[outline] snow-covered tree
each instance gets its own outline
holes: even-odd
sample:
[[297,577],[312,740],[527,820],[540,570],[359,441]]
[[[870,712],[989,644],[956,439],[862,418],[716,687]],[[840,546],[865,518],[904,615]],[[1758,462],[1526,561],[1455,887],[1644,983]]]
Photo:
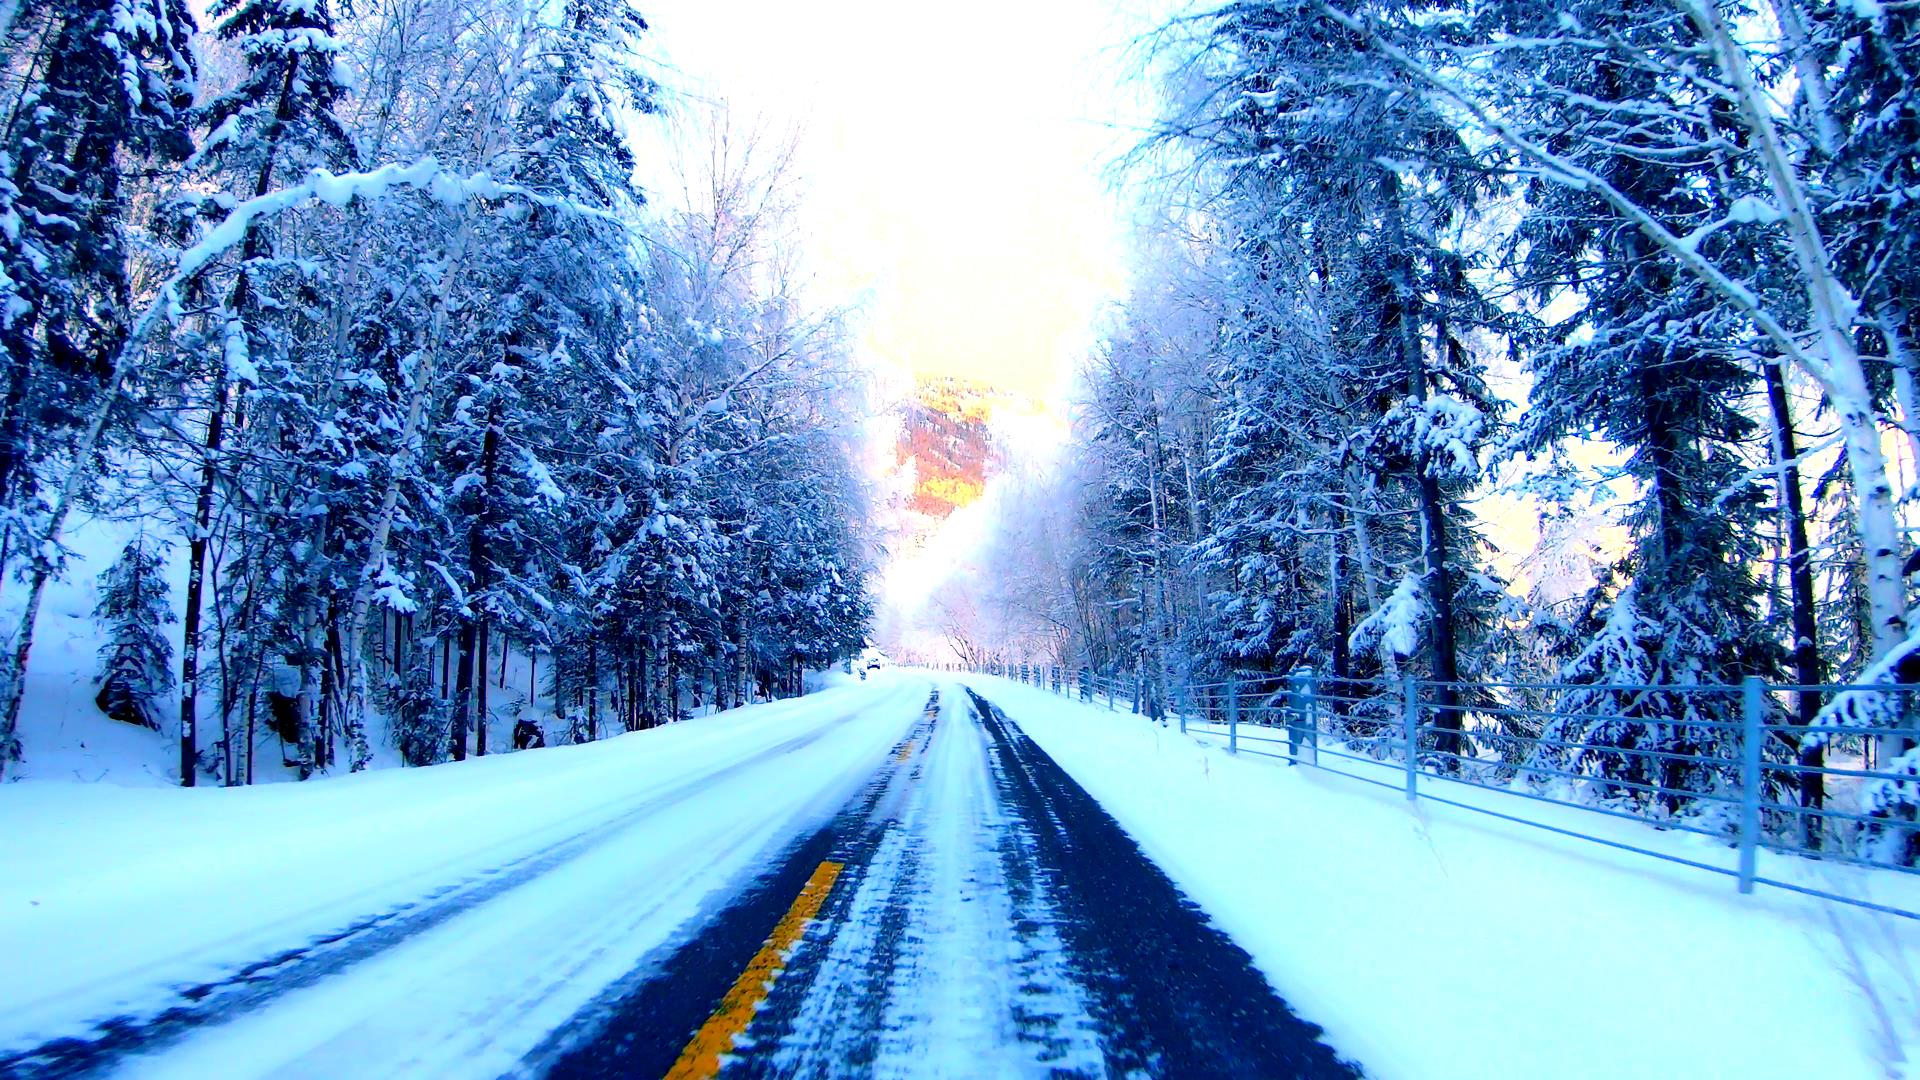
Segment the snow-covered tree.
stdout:
[[172,690],[172,648],[163,627],[175,621],[164,571],[164,548],[142,532],[127,544],[113,564],[99,576],[99,600],[92,615],[105,635],[100,651],[101,668],[96,703],[105,714],[116,720],[159,730],[162,697]]
[[4,392],[0,394],[0,506],[12,512],[37,483],[29,473],[36,463],[61,452],[60,440],[78,426],[128,333],[132,302],[127,235],[126,171],[140,159],[177,160],[187,152],[188,110],[196,90],[192,10],[186,0],[65,0],[24,5],[0,45],[8,62],[26,73],[8,113],[0,155],[0,337],[5,349]]

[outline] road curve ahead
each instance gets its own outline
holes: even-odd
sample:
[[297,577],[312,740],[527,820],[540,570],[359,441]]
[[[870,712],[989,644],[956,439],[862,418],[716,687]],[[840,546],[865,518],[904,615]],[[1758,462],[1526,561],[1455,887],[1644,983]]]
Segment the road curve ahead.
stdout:
[[1209,923],[1097,803],[992,704],[967,690],[935,690],[921,719],[858,798],[659,967],[575,1017],[522,1063],[521,1074],[560,1077],[1124,1076],[1345,1078],[1359,1076],[1277,997],[1243,951]]

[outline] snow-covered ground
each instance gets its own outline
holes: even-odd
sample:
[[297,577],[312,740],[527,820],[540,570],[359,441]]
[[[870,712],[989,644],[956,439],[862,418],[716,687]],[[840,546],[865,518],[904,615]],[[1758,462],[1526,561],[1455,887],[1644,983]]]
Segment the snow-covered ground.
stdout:
[[[1329,772],[1227,754],[1220,744],[998,678],[961,676],[1002,708],[1121,823],[1150,855],[1249,952],[1280,993],[1308,1019],[1324,1025],[1334,1047],[1378,1077],[1920,1077],[1920,924],[1771,890],[1741,897],[1729,879],[1443,806],[1419,803]],[[1920,907],[1920,882],[1779,857],[1762,861],[1763,875],[1856,892],[1907,908]],[[1726,857],[1709,841],[1565,809],[1526,804],[1525,813],[1553,824],[1706,861]],[[1447,793],[1512,811],[1517,799],[1462,789]]]
[[[1064,829],[1052,803],[1008,803],[1009,748],[994,749],[948,677],[890,670],[866,681],[833,675],[819,693],[587,745],[298,785],[189,791],[44,780],[0,786],[0,1056],[122,1016],[136,1029],[172,1006],[194,1007],[199,983],[239,997],[152,1054],[115,1060],[138,1075],[497,1075],[516,1070],[553,1030],[680,945],[795,839],[853,817],[870,841],[774,996],[775,1030],[749,1032],[769,1062],[821,1061],[857,1044],[866,1063],[903,1076],[936,1062],[950,1076],[1027,1071],[1043,1047],[1048,1065],[1092,1072],[1113,1038],[1095,1005],[1082,924],[1060,907],[1085,822],[1077,818],[1060,857],[1035,848],[1035,826]],[[998,706],[1104,807],[1338,1051],[1376,1077],[1908,1077],[1920,1023],[1915,924],[1773,890],[1742,898],[1726,878],[1399,796],[1333,773],[1226,754],[1220,744],[992,677],[959,676]],[[1527,806],[1548,822],[1708,861],[1726,856],[1712,842],[1556,808]],[[1772,858],[1766,874],[1920,905],[1915,881]],[[946,719],[930,727],[923,708],[932,685],[942,685]],[[1147,918],[1132,895],[1104,903],[1119,920]],[[1497,793],[1448,792],[1500,806]],[[242,981],[235,972],[281,955]]]
[[510,879],[519,884],[456,918],[428,925],[346,969],[200,1034],[163,1058],[139,1061],[141,1074],[230,1075],[233,1068],[333,1076],[349,1060],[359,1075],[437,1074],[457,1060],[463,1072],[497,1074],[609,982],[629,972],[789,838],[835,813],[919,717],[927,683],[891,677],[587,745],[481,759],[429,769],[365,773],[320,784],[192,791],[49,782],[0,785],[0,958],[0,1049],[18,1049],[120,1014],[140,1019],[181,1001],[179,988],[230,978],[239,966],[363,925],[335,948],[352,948],[381,930],[369,917],[397,923]]

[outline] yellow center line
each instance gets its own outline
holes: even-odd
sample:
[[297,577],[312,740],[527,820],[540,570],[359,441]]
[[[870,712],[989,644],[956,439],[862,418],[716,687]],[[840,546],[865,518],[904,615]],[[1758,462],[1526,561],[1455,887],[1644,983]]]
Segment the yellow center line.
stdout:
[[916,748],[916,740],[910,740],[901,747],[894,761],[904,763],[909,758]]
[[786,962],[788,953],[804,931],[807,923],[818,913],[843,867],[841,863],[825,861],[819,864],[784,917],[723,998],[719,1006],[683,1050],[682,1054],[666,1075],[667,1080],[704,1080],[718,1075],[722,1064],[722,1056],[732,1051],[735,1038],[744,1032]]

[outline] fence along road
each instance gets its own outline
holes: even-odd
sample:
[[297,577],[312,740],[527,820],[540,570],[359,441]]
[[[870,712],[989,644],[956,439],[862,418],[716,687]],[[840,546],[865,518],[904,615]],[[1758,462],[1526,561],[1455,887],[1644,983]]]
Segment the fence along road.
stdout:
[[[1764,851],[1906,876],[1920,875],[1920,773],[1902,751],[1920,739],[1915,723],[1918,687],[1903,684],[1796,686],[1751,679],[1737,686],[1437,682],[1410,678],[1322,680],[1309,673],[1169,685],[1166,706],[1157,708],[1143,682],[1079,670],[1031,664],[982,664],[969,670],[1023,681],[1072,699],[1177,723],[1183,733],[1224,740],[1226,750],[1322,769],[1421,799],[1732,878],[1743,893],[1767,886],[1919,921],[1920,911],[1761,874],[1758,855]],[[1732,867],[1553,824],[1525,811],[1528,803],[1556,806],[1726,842],[1737,856]],[[1665,725],[1702,750],[1687,754],[1576,737],[1594,724]],[[1452,783],[1512,797],[1512,812],[1453,797]],[[1632,715],[1582,712],[1607,694],[1637,702]],[[1785,721],[1819,715],[1817,725]]]

